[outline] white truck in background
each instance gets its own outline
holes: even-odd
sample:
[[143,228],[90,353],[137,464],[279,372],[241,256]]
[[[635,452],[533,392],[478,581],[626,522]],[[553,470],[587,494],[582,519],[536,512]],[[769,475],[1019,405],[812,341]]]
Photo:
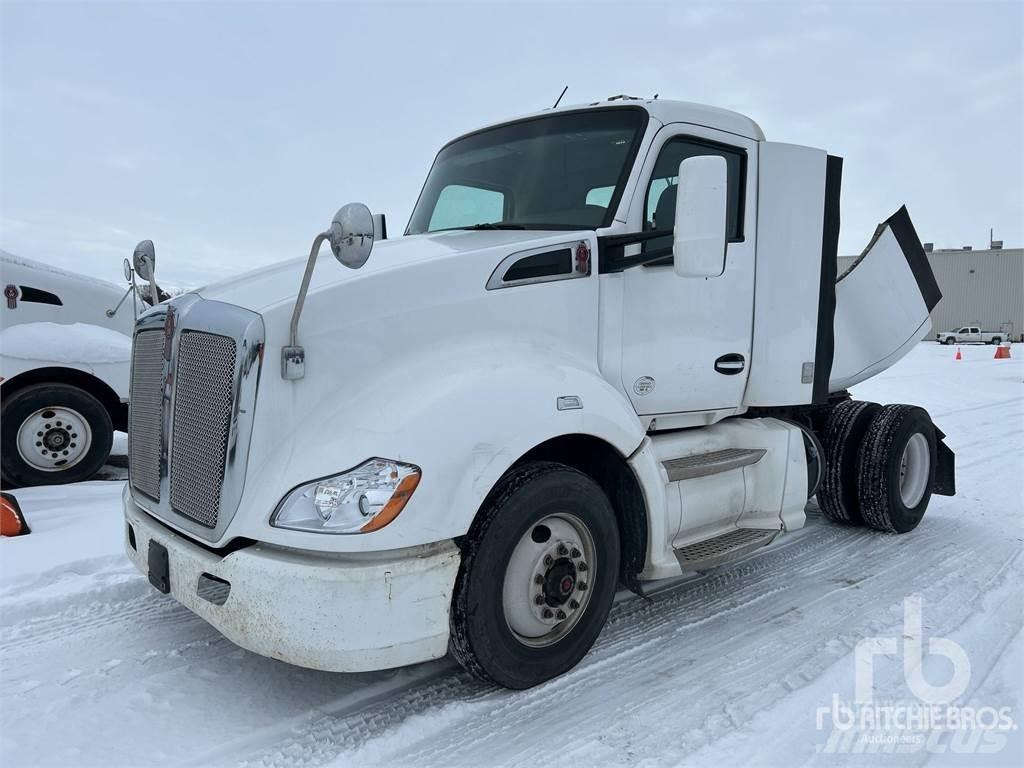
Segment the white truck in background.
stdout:
[[[131,333],[140,308],[151,305],[160,292],[153,282],[145,291],[134,283],[135,268],[125,260],[126,290],[116,285],[0,251],[0,278],[5,298],[0,313],[0,394],[2,401],[0,436],[0,462],[4,487],[70,483],[91,478],[104,464],[110,454],[114,430],[127,429]],[[141,252],[137,257],[140,274],[150,274]]]
[[[933,493],[954,493],[954,457],[925,410],[851,400],[846,389],[893,365],[927,333],[939,291],[905,208],[884,221],[856,266],[836,281],[841,160],[819,149],[767,141],[757,124],[740,114],[683,102],[618,98],[585,106],[554,109],[465,134],[440,149],[402,238],[385,240],[366,206],[347,204],[315,239],[308,260],[288,261],[174,298],[144,313],[135,328],[129,428],[130,478],[123,495],[126,553],[149,580],[248,650],[313,669],[355,671],[396,667],[451,654],[476,675],[516,689],[531,686],[571,669],[596,641],[620,584],[641,593],[647,581],[703,570],[747,554],[802,526],[810,495],[832,521],[903,534],[918,526]],[[313,270],[324,242],[342,265]]]
[[936,340],[940,343],[947,345],[958,344],[999,344],[1005,340],[1010,340],[1010,333],[1003,331],[984,330],[976,326],[965,326],[955,330],[936,333]]

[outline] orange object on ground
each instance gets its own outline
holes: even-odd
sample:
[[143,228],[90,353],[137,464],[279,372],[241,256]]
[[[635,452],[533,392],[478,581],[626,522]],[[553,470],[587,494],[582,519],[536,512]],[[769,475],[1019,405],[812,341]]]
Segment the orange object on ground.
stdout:
[[957,348],[954,359],[958,361],[962,360],[962,356],[961,351],[959,347],[957,347]]
[[993,359],[1011,359],[1010,348],[1008,345],[1004,347],[1001,343],[997,348]]
[[24,535],[31,532],[29,527],[20,509],[20,505],[12,494],[4,492],[0,501],[0,536],[6,537]]

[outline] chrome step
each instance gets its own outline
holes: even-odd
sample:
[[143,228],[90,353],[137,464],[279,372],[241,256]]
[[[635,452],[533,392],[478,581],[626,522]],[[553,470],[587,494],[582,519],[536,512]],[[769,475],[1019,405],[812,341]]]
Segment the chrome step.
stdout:
[[736,529],[719,536],[675,549],[674,553],[684,572],[707,569],[749,553],[772,542],[779,532],[775,530],[753,529]]
[[766,453],[766,449],[750,449],[731,448],[662,461],[670,482],[706,476],[757,463]]

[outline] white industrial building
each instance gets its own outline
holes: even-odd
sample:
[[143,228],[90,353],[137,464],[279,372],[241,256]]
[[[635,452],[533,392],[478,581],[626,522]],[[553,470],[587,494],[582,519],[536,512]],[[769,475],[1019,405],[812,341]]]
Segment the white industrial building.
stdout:
[[[960,249],[934,249],[931,243],[923,244],[943,297],[931,313],[934,331],[952,330],[967,325],[1002,331],[1014,340],[1021,340],[1024,333],[1024,248],[1003,249],[1001,242],[995,241],[989,248],[976,250],[968,246]],[[838,260],[838,275],[842,274],[858,257],[854,256],[841,256]]]

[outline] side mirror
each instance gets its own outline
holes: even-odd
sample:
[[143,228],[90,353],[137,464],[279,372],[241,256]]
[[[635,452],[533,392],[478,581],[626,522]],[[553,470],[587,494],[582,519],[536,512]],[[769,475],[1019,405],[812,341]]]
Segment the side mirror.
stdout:
[[145,281],[152,282],[155,271],[155,248],[152,240],[143,240],[136,247],[133,254],[133,263],[135,271]]
[[724,158],[717,155],[687,157],[679,166],[673,246],[674,270],[680,277],[713,277],[721,275],[725,269],[727,213],[727,166]]
[[334,257],[342,264],[353,269],[359,269],[368,259],[374,243],[374,219],[368,207],[361,203],[350,203],[337,210],[327,234]]
[[125,280],[130,283],[132,282],[133,273],[132,264],[126,257],[123,262],[123,272]]

